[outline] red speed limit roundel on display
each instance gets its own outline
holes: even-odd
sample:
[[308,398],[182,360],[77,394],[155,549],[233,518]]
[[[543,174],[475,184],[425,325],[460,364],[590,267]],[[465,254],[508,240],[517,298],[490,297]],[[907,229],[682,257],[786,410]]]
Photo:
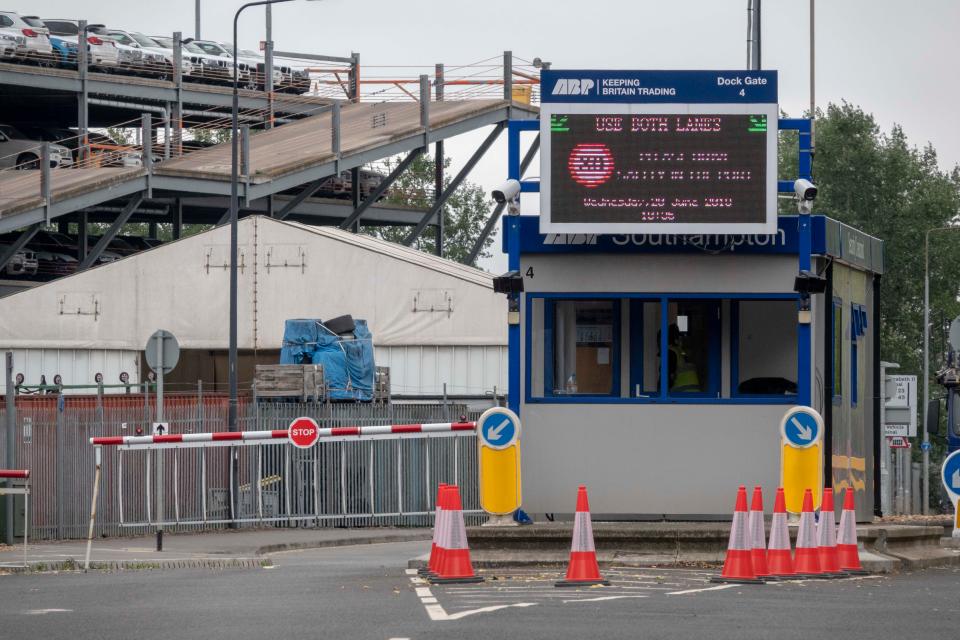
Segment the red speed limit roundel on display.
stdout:
[[591,188],[602,185],[612,176],[614,169],[614,158],[609,148],[603,144],[596,144],[583,143],[575,145],[568,158],[568,168],[574,181],[586,187]]
[[298,448],[306,449],[315,445],[319,438],[319,428],[317,423],[312,419],[308,417],[299,417],[290,424],[288,437],[291,443]]

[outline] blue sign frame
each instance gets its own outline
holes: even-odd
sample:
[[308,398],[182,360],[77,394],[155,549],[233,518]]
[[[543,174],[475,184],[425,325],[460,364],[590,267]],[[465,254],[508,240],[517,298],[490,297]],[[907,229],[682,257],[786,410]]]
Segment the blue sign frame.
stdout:
[[541,103],[676,103],[717,104],[761,103],[777,104],[778,100],[778,73],[773,70],[558,70],[550,69],[541,71]]

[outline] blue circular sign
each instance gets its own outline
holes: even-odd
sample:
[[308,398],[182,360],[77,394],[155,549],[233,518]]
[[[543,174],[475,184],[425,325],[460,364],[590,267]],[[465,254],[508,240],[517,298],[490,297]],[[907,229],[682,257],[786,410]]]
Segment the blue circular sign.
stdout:
[[960,496],[960,449],[949,455],[944,462],[942,468],[942,481],[947,492],[955,496]]
[[520,426],[519,418],[509,409],[497,407],[487,410],[480,418],[478,422],[479,435],[483,445],[493,449],[504,449],[514,444],[519,436]]
[[781,423],[781,433],[784,439],[792,446],[798,448],[806,448],[820,441],[823,431],[822,420],[816,411],[808,407],[797,406],[790,409],[784,417]]

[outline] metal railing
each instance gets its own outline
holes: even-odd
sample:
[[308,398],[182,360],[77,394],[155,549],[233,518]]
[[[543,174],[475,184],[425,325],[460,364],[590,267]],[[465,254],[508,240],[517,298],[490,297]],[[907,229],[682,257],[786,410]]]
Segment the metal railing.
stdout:
[[[258,452],[256,446],[240,449],[240,515],[244,522],[299,526],[427,525],[437,482],[461,482],[466,508],[476,508],[476,453],[472,436],[391,441],[322,443],[310,451],[282,453],[286,446]],[[20,396],[16,399],[15,434],[15,466],[31,470],[32,500],[28,526],[31,539],[77,539],[87,536],[95,459],[90,437],[150,434],[155,417],[154,394],[89,396]],[[324,427],[451,421],[465,415],[474,419],[478,415],[457,404],[346,404],[254,403],[242,400],[239,410],[241,430],[285,429],[293,418],[306,414]],[[231,486],[225,448],[202,452],[168,450],[165,467],[166,508],[173,530],[193,530],[225,526],[217,511],[223,498],[222,490]],[[153,483],[145,453],[105,448],[103,452],[103,479],[98,492],[97,536],[114,536],[148,532],[153,518],[147,483]],[[227,397],[222,394],[170,394],[164,398],[164,415],[172,433],[198,433],[227,430]],[[0,424],[6,424],[6,408],[0,405]],[[5,439],[0,439],[0,460],[5,453]]]

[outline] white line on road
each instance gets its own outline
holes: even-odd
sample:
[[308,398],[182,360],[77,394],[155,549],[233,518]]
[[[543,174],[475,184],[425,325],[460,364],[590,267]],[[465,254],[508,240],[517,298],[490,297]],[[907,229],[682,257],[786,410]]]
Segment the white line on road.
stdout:
[[511,604],[490,606],[477,609],[462,611],[452,614],[447,614],[441,605],[427,605],[426,609],[432,620],[436,621],[451,620],[458,620],[474,614],[491,612],[513,607],[523,608],[537,605],[538,603],[526,602]]
[[27,610],[22,613],[28,615],[43,615],[51,613],[63,613],[74,612],[70,609],[48,608],[50,609],[39,609]]
[[591,602],[612,600],[634,598],[646,598],[649,596],[643,595],[616,595],[614,596],[608,596],[580,599],[573,599],[563,600],[562,603],[583,602]]
[[682,595],[701,592],[720,590],[726,589],[738,586],[740,586],[736,584],[725,584],[711,587],[670,592],[665,595]]

